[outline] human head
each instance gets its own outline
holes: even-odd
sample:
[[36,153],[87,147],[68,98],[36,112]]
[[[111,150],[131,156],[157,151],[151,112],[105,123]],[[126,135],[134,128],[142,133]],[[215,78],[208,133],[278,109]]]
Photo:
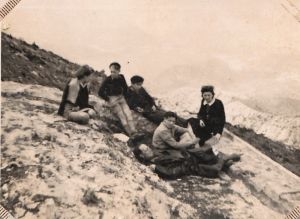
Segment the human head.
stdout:
[[132,77],[131,80],[132,87],[136,90],[142,89],[140,88],[142,87],[144,80],[144,78],[140,76],[136,75]]
[[140,162],[147,165],[151,163],[151,160],[154,156],[154,154],[152,150],[147,145],[143,144],[139,146],[134,148],[133,151],[133,152],[135,156],[138,160]]
[[206,86],[202,86],[201,90],[202,96],[202,98],[208,102],[208,103],[212,101],[215,94],[214,91],[214,87],[210,85],[204,85]]
[[154,156],[153,152],[151,148],[144,144],[143,144],[139,146],[139,150],[140,149],[142,153],[144,158],[148,160],[149,160]]
[[90,74],[91,75],[93,71],[92,68],[91,69],[88,65],[84,65],[80,67],[77,71],[75,75],[76,75],[77,79],[84,83],[85,83],[89,82],[90,78]]
[[121,69],[121,65],[119,63],[115,62],[114,62],[109,65],[109,66],[111,73],[112,78],[117,78],[119,74]]
[[164,116],[164,120],[165,126],[166,124],[168,128],[170,128],[174,127],[174,126],[176,122],[177,117],[176,113],[169,111],[165,113]]

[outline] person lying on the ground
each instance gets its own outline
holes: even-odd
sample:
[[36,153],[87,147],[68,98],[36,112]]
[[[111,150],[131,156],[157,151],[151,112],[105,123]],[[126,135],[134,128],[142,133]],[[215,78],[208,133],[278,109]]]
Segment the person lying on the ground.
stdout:
[[119,119],[123,127],[127,134],[131,137],[137,134],[137,133],[131,112],[126,102],[125,97],[128,91],[128,87],[125,78],[123,74],[120,74],[121,69],[121,65],[115,62],[111,63],[109,67],[111,72],[111,75],[107,77],[100,87],[98,94],[103,99],[108,102],[108,105]]
[[[233,162],[239,160],[240,156],[236,155],[226,156],[220,153],[219,155],[215,155],[212,150],[211,145],[205,145],[202,147],[198,146],[199,139],[194,136],[191,130],[175,126],[176,114],[172,112],[167,112],[163,121],[155,131],[153,137],[153,156],[151,159],[152,163],[156,164],[155,170],[160,176],[170,178],[176,178],[185,175],[198,175],[208,177],[217,177],[221,171]],[[134,152],[142,151],[138,153],[148,159],[152,155],[147,151],[143,150],[143,148],[139,148]],[[177,131],[177,133],[181,134],[180,141],[176,141],[175,136]]]
[[191,124],[194,134],[201,139],[200,144],[202,145],[209,139],[214,136],[216,139],[220,139],[224,128],[225,122],[225,113],[223,104],[221,100],[215,98],[214,87],[212,86],[203,86],[201,90],[202,95],[202,99],[200,109],[197,115],[197,118],[191,118],[187,120]]
[[185,159],[175,161],[170,159],[168,160],[165,159],[163,160],[155,155],[152,149],[146,145],[143,144],[138,147],[134,148],[133,152],[138,161],[145,165],[149,166],[161,177],[167,179],[174,179],[185,176],[192,175],[200,176],[204,177],[215,178],[219,176],[222,171],[226,171],[236,162],[240,160],[240,155],[235,154],[227,155],[220,153],[217,157],[217,161],[213,164],[203,164],[197,160],[197,157],[192,153],[185,153]]
[[92,105],[89,104],[89,85],[90,77],[93,72],[91,68],[86,65],[80,67],[76,74],[76,78],[71,79],[67,84],[64,90],[61,103],[58,112],[59,115],[63,116],[68,120],[82,124],[87,124],[90,118],[93,118],[96,114]]
[[[143,86],[144,78],[138,75],[136,75],[131,78],[131,85],[128,90],[126,97],[127,102],[130,109],[142,114],[142,115],[150,121],[158,125],[163,121],[166,111],[157,106],[153,97],[145,90]],[[185,127],[187,124],[186,120],[183,119],[179,117],[177,117],[176,125],[177,123],[177,125]]]

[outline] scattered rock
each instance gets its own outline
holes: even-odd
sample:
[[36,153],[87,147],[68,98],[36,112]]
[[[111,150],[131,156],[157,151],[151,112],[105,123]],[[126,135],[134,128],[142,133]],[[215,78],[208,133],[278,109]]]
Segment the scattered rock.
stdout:
[[113,134],[113,137],[123,142],[127,142],[129,139],[129,137],[124,134],[118,133],[117,134]]
[[95,191],[89,188],[85,191],[84,192],[84,196],[83,194],[82,202],[86,205],[99,205],[97,204],[101,201],[103,202],[102,200],[98,198],[95,194]]
[[4,184],[1,189],[2,194],[3,193],[7,193],[8,191],[8,184]]

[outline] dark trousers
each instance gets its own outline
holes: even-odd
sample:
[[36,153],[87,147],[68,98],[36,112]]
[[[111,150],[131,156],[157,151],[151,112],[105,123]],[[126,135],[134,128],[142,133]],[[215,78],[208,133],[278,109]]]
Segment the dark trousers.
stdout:
[[[212,164],[203,164],[195,157],[190,157],[189,159],[181,161],[176,161],[162,164],[157,162],[155,170],[158,175],[163,178],[170,179],[176,179],[176,178],[188,175],[194,175],[212,178],[218,177],[219,172],[221,171],[221,167],[217,167]],[[215,161],[214,164],[218,163],[217,156]]]
[[158,156],[151,161],[156,164],[156,173],[164,178],[173,179],[186,175],[197,175],[205,177],[217,177],[219,172],[221,169],[215,166],[219,161],[218,157],[214,154],[212,150],[208,150],[210,151],[195,153],[193,152],[181,151],[182,158],[172,157],[168,151],[162,152]]
[[201,127],[200,124],[200,120],[196,118],[191,118],[187,120],[190,124],[194,133],[196,137],[200,138],[200,142],[199,143],[200,145],[204,145],[205,141],[206,141],[212,137],[212,133],[211,135],[212,130],[211,130],[207,127]]

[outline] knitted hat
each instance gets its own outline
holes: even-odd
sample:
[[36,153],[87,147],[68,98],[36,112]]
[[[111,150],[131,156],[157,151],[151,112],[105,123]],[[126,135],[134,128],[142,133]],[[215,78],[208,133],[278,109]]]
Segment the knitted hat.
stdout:
[[140,76],[136,75],[132,77],[131,78],[131,83],[134,84],[139,83],[143,83],[144,82],[144,78]]
[[204,92],[212,92],[210,93],[214,94],[214,86],[210,85],[204,85],[206,86],[202,86],[201,91],[202,95]]

